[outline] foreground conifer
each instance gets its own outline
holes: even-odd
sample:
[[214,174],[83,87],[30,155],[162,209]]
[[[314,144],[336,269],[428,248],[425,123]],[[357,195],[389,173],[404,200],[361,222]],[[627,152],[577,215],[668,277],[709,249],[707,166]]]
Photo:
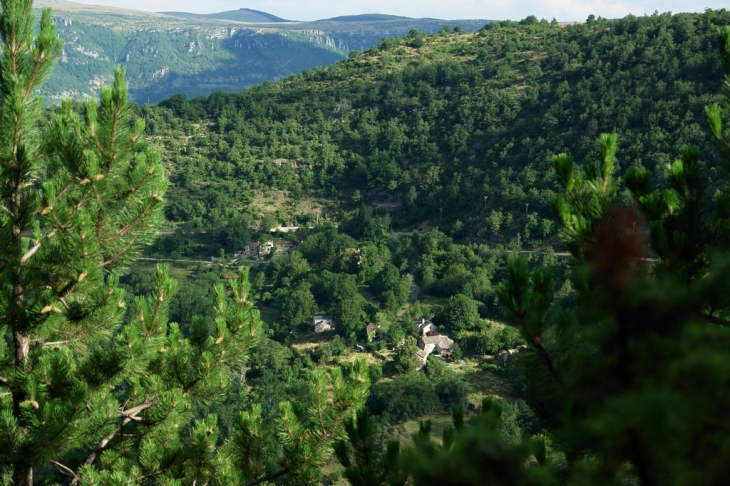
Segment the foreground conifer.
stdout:
[[721,178],[709,180],[697,146],[685,146],[679,159],[667,166],[669,188],[652,188],[649,171],[635,166],[625,172],[625,181],[635,200],[631,207],[621,207],[617,202],[618,182],[614,177],[617,140],[613,135],[601,136],[599,161],[577,168],[566,154],[555,157],[555,168],[565,191],[553,203],[564,229],[563,235],[574,258],[573,284],[577,291],[577,311],[562,311],[552,307],[553,289],[550,272],[541,268],[530,275],[525,258],[509,260],[510,279],[499,295],[510,320],[529,344],[520,358],[532,404],[566,461],[562,474],[577,483],[604,484],[631,481],[644,485],[722,484],[730,471],[730,354],[730,287],[729,190],[730,150],[721,116],[730,110],[730,28],[725,28],[718,37],[725,73],[723,110],[717,104],[706,108],[708,124],[719,145]]
[[[168,307],[177,287],[166,266],[158,266],[153,295],[134,298],[131,323],[125,325],[125,293],[119,286],[119,273],[158,232],[167,184],[158,152],[142,145],[143,121],[132,119],[123,69],[116,69],[113,85],[101,89],[100,101],[87,101],[80,116],[67,101],[45,131],[40,131],[41,98],[34,96],[62,48],[48,9],[44,9],[38,36],[34,37],[31,0],[3,0],[0,27],[3,45],[0,63],[0,338],[0,485],[33,486],[35,476],[69,485],[190,484],[231,485],[258,484],[287,474],[293,483],[311,483],[319,476],[318,464],[329,454],[332,440],[341,434],[343,420],[366,399],[369,386],[365,362],[356,361],[345,378],[340,370],[312,372],[308,409],[295,411],[290,403],[281,404],[278,422],[283,454],[275,456],[258,408],[239,415],[232,437],[220,444],[216,415],[194,420],[203,408],[222,397],[233,373],[262,335],[262,324],[251,297],[247,268],[241,270],[228,289],[216,287],[215,327],[196,318],[183,333],[179,325],[167,322]],[[281,469],[266,470],[272,456]]]
[[0,462],[12,465],[13,484],[20,486],[33,484],[33,466],[50,462],[72,449],[95,442],[100,444],[116,419],[135,420],[148,405],[135,404],[118,410],[110,392],[135,356],[133,345],[125,356],[104,349],[124,315],[123,295],[113,270],[129,262],[133,251],[153,237],[161,220],[160,210],[167,186],[157,152],[138,150],[143,123],[131,125],[123,70],[117,71],[113,88],[103,88],[100,106],[89,101],[83,121],[66,102],[47,133],[38,130],[41,99],[35,95],[62,49],[48,8],[43,11],[39,35],[35,38],[31,0],[4,0],[0,25],[3,44],[0,74],[0,277],[0,332],[5,336],[0,349]]

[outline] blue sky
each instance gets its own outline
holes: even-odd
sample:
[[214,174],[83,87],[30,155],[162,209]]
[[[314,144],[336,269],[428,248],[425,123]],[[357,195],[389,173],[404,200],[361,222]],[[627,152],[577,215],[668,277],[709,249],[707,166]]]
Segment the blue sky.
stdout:
[[296,20],[313,20],[340,15],[371,13],[382,13],[415,17],[429,17],[447,19],[478,18],[485,19],[505,19],[518,20],[530,15],[549,19],[556,18],[560,21],[584,20],[590,14],[607,18],[623,17],[629,14],[639,15],[670,11],[674,13],[685,12],[701,12],[708,8],[719,9],[728,7],[728,0],[542,0],[333,0],[246,0],[242,1],[226,0],[110,0],[74,0],[80,3],[112,6],[151,11],[183,11],[201,13],[211,13],[245,7],[265,11],[284,18]]

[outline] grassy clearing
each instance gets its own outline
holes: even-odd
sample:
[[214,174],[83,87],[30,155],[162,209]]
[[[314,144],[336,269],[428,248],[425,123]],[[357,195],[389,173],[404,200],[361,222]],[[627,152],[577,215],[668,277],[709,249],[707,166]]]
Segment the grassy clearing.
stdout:
[[354,363],[358,359],[365,358],[369,366],[375,364],[382,365],[382,361],[377,358],[370,353],[362,352],[350,352],[339,357],[339,362],[344,363]]
[[291,221],[284,221],[285,225],[295,225],[294,216],[299,215],[308,214],[313,215],[320,214],[320,218],[324,218],[331,214],[340,212],[342,208],[342,203],[336,200],[319,196],[317,194],[311,193],[299,198],[294,198],[286,191],[272,191],[268,192],[260,192],[255,195],[252,202],[252,206],[257,209],[261,217],[265,214],[283,214],[288,216]]
[[419,293],[419,301],[424,304],[430,307],[445,306],[448,302],[448,298],[435,296]]
[[437,412],[423,417],[417,420],[410,420],[393,428],[394,438],[400,441],[402,445],[413,446],[412,435],[419,431],[419,423],[422,421],[431,420],[432,426],[432,437],[435,443],[440,444],[444,428],[453,425],[451,415],[445,412]]
[[361,296],[367,300],[373,299],[376,296],[374,292],[370,290],[368,286],[363,284],[359,284],[357,287],[359,292]]
[[299,340],[291,345],[291,347],[296,349],[301,352],[306,350],[313,349],[321,343],[329,343],[333,336],[331,333],[322,333],[320,334],[315,334]]
[[337,481],[333,481],[334,478],[339,472],[340,476],[344,469],[334,457],[330,457],[328,461],[319,468],[323,476],[323,480],[327,481],[320,484],[326,484],[334,486],[349,486],[350,484],[347,480],[340,477]]
[[471,385],[472,390],[468,397],[468,403],[480,406],[482,399],[487,396],[491,396],[504,399],[509,401],[517,399],[521,397],[520,387],[512,380],[506,376],[502,376],[502,372],[495,373],[484,369],[484,365],[492,363],[487,358],[479,361],[468,360],[462,366],[456,363],[452,363],[452,369]]

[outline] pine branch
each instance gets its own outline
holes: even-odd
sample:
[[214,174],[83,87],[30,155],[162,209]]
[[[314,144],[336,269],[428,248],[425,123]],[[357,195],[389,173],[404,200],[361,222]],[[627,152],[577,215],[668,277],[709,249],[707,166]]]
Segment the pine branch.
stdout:
[[96,268],[102,268],[106,267],[110,265],[123,256],[128,252],[135,243],[139,235],[135,235],[131,240],[129,244],[127,245],[115,255],[109,259],[99,264]]
[[59,228],[55,228],[47,234],[22,256],[20,260],[21,264],[25,263],[29,259],[40,249],[42,245],[52,238],[57,232]]
[[78,280],[71,280],[59,293],[59,300],[64,299],[67,295],[71,293],[78,282]]
[[541,337],[534,334],[526,320],[524,314],[516,315],[520,320],[523,327],[527,333],[533,346],[538,352],[543,361],[548,368],[551,374],[560,385],[564,387],[564,383],[560,374],[555,366],[549,353],[545,347]]
[[99,240],[103,229],[103,225],[105,216],[105,207],[101,197],[98,192],[96,185],[96,183],[92,181],[91,186],[95,197],[99,206],[99,210],[97,215],[96,230],[96,236]]
[[[92,464],[100,453],[104,450],[113,439],[122,429],[125,426],[132,421],[141,421],[137,414],[151,407],[156,403],[153,402],[145,402],[143,404],[121,412],[119,414],[120,417],[124,417],[124,419],[119,427],[99,442],[91,451],[89,455],[82,465],[84,466]],[[70,483],[70,486],[78,486],[81,480],[81,476],[75,476],[74,480]]]
[[[237,353],[229,358],[225,359],[221,357],[216,363],[217,367],[223,364],[234,360],[239,356],[245,354],[248,349],[251,345],[256,336],[256,329],[253,323],[252,325],[245,342],[240,345],[237,349]],[[231,331],[231,335],[234,339],[238,336],[238,331]]]
[[61,222],[61,221],[55,213],[55,211],[51,211],[50,214],[54,221],[61,230],[66,231],[66,224]]
[[145,402],[143,404],[124,411],[119,413],[120,417],[124,417],[129,418],[133,420],[138,420],[137,414],[155,405],[155,402]]
[[148,479],[163,473],[165,471],[163,470],[159,470],[137,477],[137,482],[141,482],[143,480]]
[[24,98],[28,98],[34,86],[40,70],[41,64],[40,62],[36,62],[34,66],[33,71],[27,82],[26,88],[24,94]]
[[262,483],[272,480],[287,474],[287,469],[283,469],[276,472],[248,483],[244,486],[255,486]]
[[56,202],[60,200],[68,191],[73,185],[73,182],[69,181],[66,185],[56,196],[53,201]]
[[128,224],[117,233],[117,234],[105,239],[100,239],[100,243],[108,243],[125,235],[144,219],[147,213],[152,206],[153,202],[151,197],[144,209],[135,220]]
[[51,461],[56,467],[60,473],[66,476],[73,477],[74,479],[78,477],[74,472],[74,471],[69,468],[66,466],[56,461]]
[[[111,138],[109,143],[110,151],[109,158],[112,159],[116,156],[117,152],[115,152],[114,147],[116,140],[117,130],[117,126],[121,113],[121,109],[119,105],[115,105],[114,110],[114,115],[112,119],[112,125],[110,133],[111,133]],[[111,166],[111,162],[107,166],[107,171]]]
[[56,346],[70,343],[73,340],[65,340],[61,341],[45,342],[36,341],[38,345],[43,346]]
[[110,199],[113,201],[121,200],[126,198],[132,194],[136,191],[138,187],[143,187],[148,180],[155,172],[151,169],[147,171],[147,172],[141,180],[137,182],[136,186],[131,186],[126,192]]
[[92,327],[83,329],[76,332],[71,332],[60,329],[54,328],[52,330],[60,335],[72,338],[75,338],[69,340],[74,341],[80,339],[86,334],[87,335],[92,334],[96,331],[107,326],[107,322],[101,321],[96,325]]
[[314,444],[313,449],[315,449],[321,445],[325,440],[333,436],[333,432],[338,426],[341,421],[350,409],[357,401],[355,398],[352,403],[345,407],[338,415],[329,428],[323,431],[323,436]]

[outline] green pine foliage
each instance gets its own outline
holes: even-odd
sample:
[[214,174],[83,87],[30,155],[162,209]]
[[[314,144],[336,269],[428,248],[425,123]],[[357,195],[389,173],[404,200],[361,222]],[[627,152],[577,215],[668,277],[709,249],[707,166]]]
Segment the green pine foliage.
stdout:
[[401,453],[400,442],[392,440],[388,442],[385,453],[381,453],[379,446],[374,440],[373,421],[368,412],[364,407],[345,423],[345,429],[347,436],[347,441],[343,440],[336,443],[335,450],[338,460],[345,469],[343,474],[352,486],[404,486],[409,476],[404,469],[404,463]]
[[530,274],[524,259],[510,259],[510,278],[499,294],[511,322],[528,342],[528,350],[519,356],[533,407],[567,460],[562,472],[570,481],[596,483],[637,480],[641,485],[666,484],[710,484],[724,481],[727,471],[730,430],[726,427],[729,398],[723,385],[730,376],[730,362],[725,351],[730,343],[728,312],[727,172],[727,134],[722,125],[730,98],[730,29],[724,28],[719,36],[724,69],[725,104],[709,106],[706,111],[711,131],[721,150],[720,177],[709,179],[698,146],[685,145],[680,159],[666,165],[671,185],[665,190],[651,188],[648,170],[630,167],[624,178],[634,198],[632,208],[621,208],[616,193],[616,136],[601,136],[599,162],[584,164],[579,170],[566,155],[555,156],[555,166],[565,193],[555,198],[556,212],[563,225],[564,238],[574,257],[573,283],[578,292],[578,308],[574,311],[557,311],[551,306],[553,295],[550,271],[540,270]]
[[385,447],[375,444],[372,421],[366,411],[359,412],[356,420],[346,426],[349,442],[337,443],[337,458],[345,468],[344,476],[354,485],[380,486],[401,485],[408,481],[421,485],[460,484],[469,485],[498,484],[523,485],[542,485],[559,484],[554,475],[554,470],[548,460],[547,447],[548,440],[545,436],[537,435],[528,440],[509,440],[501,430],[506,422],[503,403],[492,399],[484,399],[481,409],[467,425],[462,407],[456,405],[452,410],[452,425],[444,428],[440,442],[433,439],[432,422],[428,420],[419,423],[419,429],[411,438],[414,447],[402,449],[398,441],[389,441]]
[[0,182],[2,189],[0,224],[0,246],[4,249],[0,269],[3,284],[0,311],[4,341],[0,384],[6,391],[0,399],[3,434],[2,463],[9,465],[15,485],[33,484],[33,465],[46,464],[77,448],[101,441],[106,422],[113,417],[123,421],[110,400],[108,388],[123,376],[128,362],[117,351],[107,355],[102,349],[113,342],[112,334],[121,324],[124,307],[115,269],[129,262],[129,255],[153,237],[162,219],[162,204],[167,186],[156,150],[140,151],[139,140],[145,123],[130,124],[123,70],[117,71],[114,86],[103,89],[100,106],[88,102],[84,119],[73,113],[67,103],[44,137],[38,129],[41,100],[35,94],[64,46],[56,37],[50,10],[43,11],[39,34],[34,37],[30,0],[4,1],[0,29],[4,45],[0,75],[1,117]]
[[553,476],[551,466],[547,463],[544,441],[539,437],[514,443],[507,440],[499,430],[503,413],[503,406],[495,400],[489,398],[484,400],[479,414],[466,426],[462,409],[455,407],[452,412],[453,427],[445,428],[439,445],[432,438],[430,421],[420,422],[420,431],[413,436],[414,449],[406,451],[409,462],[409,470],[415,484],[424,485],[453,484],[474,485],[491,484],[528,485],[546,485],[557,484]]
[[144,121],[134,117],[127,99],[125,70],[117,68],[112,86],[102,88],[99,102],[88,101],[79,114],[67,101],[43,131],[39,128],[42,103],[36,94],[63,47],[55,32],[50,10],[43,10],[39,33],[35,35],[31,0],[4,0],[0,22],[3,45],[0,63],[0,248],[0,428],[0,484],[126,485],[152,481],[156,484],[257,484],[286,475],[292,484],[308,484],[318,480],[320,463],[331,453],[331,442],[341,435],[343,419],[365,402],[369,388],[367,364],[359,359],[347,371],[311,369],[300,408],[286,402],[276,404],[274,428],[264,423],[260,405],[243,412],[242,404],[235,407],[237,417],[223,421],[212,411],[228,400],[250,352],[265,335],[259,312],[254,305],[248,268],[242,268],[227,286],[215,285],[212,319],[197,318],[181,323],[170,322],[171,303],[178,286],[167,266],[157,266],[149,295],[132,298],[130,311],[119,279],[143,247],[154,239],[163,219],[163,206],[167,185],[158,150],[143,144]]

